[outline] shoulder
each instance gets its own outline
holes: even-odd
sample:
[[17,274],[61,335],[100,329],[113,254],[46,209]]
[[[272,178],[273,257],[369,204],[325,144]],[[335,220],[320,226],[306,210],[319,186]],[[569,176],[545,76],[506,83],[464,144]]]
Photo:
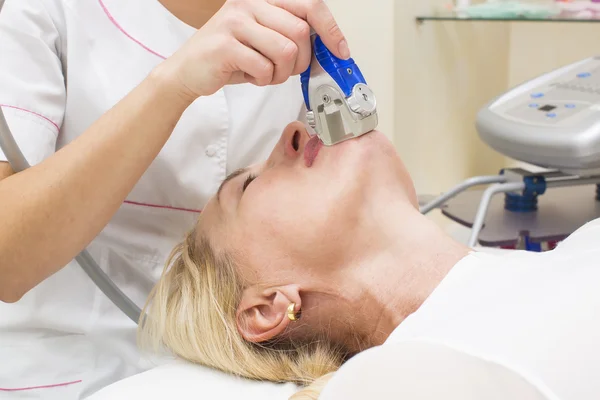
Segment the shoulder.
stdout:
[[75,7],[97,5],[103,1],[101,0],[31,0],[29,1],[18,1],[21,3],[40,4],[49,9],[58,10],[71,9]]
[[572,236],[584,234],[593,234],[591,233],[598,234],[600,231],[600,218],[590,221],[585,224],[575,232],[574,232]]
[[430,400],[442,398],[468,400],[517,398],[523,400],[555,400],[556,396],[541,383],[529,378],[507,366],[466,353],[441,344],[410,340],[398,343],[386,344],[366,351],[358,355],[342,367],[325,388],[320,399],[325,400],[345,400],[374,398],[382,400],[401,398],[407,400],[413,399]]
[[95,10],[98,15],[102,15],[103,5],[103,0],[20,0],[6,0],[7,6],[10,5],[12,9],[17,9],[26,14],[32,12],[38,12],[42,10],[50,16],[57,24],[64,23],[68,20],[68,16],[87,18],[90,14],[82,14],[82,10]]
[[[5,18],[4,22],[8,25],[15,24],[20,25],[24,23],[35,27],[41,31],[59,31],[61,34],[66,23],[66,14],[69,1],[65,0],[6,0],[5,4],[1,12]],[[19,27],[27,29],[24,25]]]
[[557,246],[556,251],[563,254],[566,251],[583,251],[587,252],[592,251],[600,251],[600,246],[598,246],[598,240],[600,237],[600,218],[588,222],[573,233],[570,236]]
[[68,8],[70,4],[73,0],[30,0],[26,1],[20,0],[6,0],[6,4],[12,8],[21,10],[25,13],[32,11],[43,10],[52,15],[61,14]]
[[[71,37],[76,37],[83,32],[87,32],[91,29],[97,29],[99,21],[110,21],[110,16],[106,14],[105,0],[6,0],[1,12],[3,18],[0,22],[0,27],[3,25],[13,28],[24,35],[28,35],[47,42],[53,42],[56,53],[61,57],[67,50],[67,40]],[[28,42],[22,41],[25,46]]]

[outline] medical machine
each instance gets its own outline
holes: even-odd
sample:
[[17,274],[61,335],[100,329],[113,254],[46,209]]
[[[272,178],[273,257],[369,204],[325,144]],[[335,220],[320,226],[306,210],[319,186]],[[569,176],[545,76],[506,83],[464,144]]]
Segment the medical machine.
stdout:
[[[373,130],[377,125],[376,99],[367,85],[358,67],[352,59],[342,61],[330,53],[317,34],[312,34],[313,54],[311,65],[301,76],[303,94],[308,110],[307,116],[311,125],[325,144],[332,145],[364,134]],[[81,267],[103,293],[134,322],[138,323],[140,319],[141,309],[123,293],[97,264],[87,251],[83,250],[75,259]],[[19,172],[30,167],[17,144],[10,130],[0,106],[0,147],[6,156],[13,170]],[[4,0],[0,0],[0,13],[4,4]]]
[[[459,223],[472,229],[468,244],[542,251],[550,249],[586,222],[600,217],[600,57],[593,57],[553,71],[518,86],[490,102],[478,113],[476,127],[481,139],[495,150],[516,160],[527,163],[533,167],[505,169],[498,175],[471,178],[421,208],[424,214],[440,206],[444,215]],[[486,184],[492,185],[483,191],[465,191],[471,187]],[[504,200],[493,196],[504,192]]]
[[313,32],[311,38],[313,49],[313,57],[309,68],[301,74],[301,82],[307,113],[307,119],[309,124],[315,131],[323,143],[328,146],[334,145],[353,138],[359,137],[375,129],[378,123],[377,105],[375,95],[367,84],[360,70],[352,58],[346,60],[342,60],[333,55],[326,47],[320,37]]

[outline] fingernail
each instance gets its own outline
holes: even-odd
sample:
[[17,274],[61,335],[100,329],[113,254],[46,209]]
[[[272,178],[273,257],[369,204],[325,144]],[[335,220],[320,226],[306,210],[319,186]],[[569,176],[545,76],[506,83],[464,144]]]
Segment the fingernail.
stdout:
[[346,40],[345,39],[341,41],[339,45],[339,51],[341,55],[344,59],[346,59],[350,58],[350,51]]

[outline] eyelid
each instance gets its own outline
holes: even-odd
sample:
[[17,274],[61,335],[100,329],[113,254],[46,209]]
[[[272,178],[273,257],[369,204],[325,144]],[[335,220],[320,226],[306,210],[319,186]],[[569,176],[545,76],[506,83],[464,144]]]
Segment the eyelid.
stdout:
[[253,174],[249,174],[242,186],[242,193],[245,192],[245,191],[250,184],[255,180],[257,176]]

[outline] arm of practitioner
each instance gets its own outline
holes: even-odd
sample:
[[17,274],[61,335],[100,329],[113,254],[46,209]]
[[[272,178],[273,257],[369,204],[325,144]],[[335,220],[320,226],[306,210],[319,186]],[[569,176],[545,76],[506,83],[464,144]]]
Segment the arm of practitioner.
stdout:
[[[349,56],[344,38],[322,0],[229,0],[214,17],[171,57],[160,65],[138,86],[74,141],[57,152],[53,153],[59,122],[54,133],[46,125],[43,138],[39,131],[20,131],[21,125],[11,126],[19,144],[27,143],[25,151],[35,165],[30,169],[14,174],[5,163],[0,166],[0,200],[0,301],[15,302],[36,285],[62,268],[102,230],[164,145],[185,109],[198,97],[212,94],[228,83],[250,82],[261,86],[280,83],[307,68],[311,57],[308,21],[323,38],[324,42],[342,59]],[[36,116],[49,114],[62,122],[65,94],[57,43],[60,39],[56,28],[39,1],[9,1],[0,15],[0,78],[0,87],[19,104],[31,104]],[[23,78],[17,79],[24,65],[28,65]],[[48,85],[27,85],[41,80]],[[36,138],[41,144],[23,136]],[[0,104],[7,104],[3,95]]]
[[[145,81],[82,135],[71,144],[32,168],[0,180],[0,196],[2,203],[0,210],[0,299],[7,302],[16,301],[26,292],[66,264],[98,234],[116,211],[129,192],[161,149],[188,103],[172,92],[163,76],[153,76]],[[8,169],[4,164],[3,175],[7,175]]]

